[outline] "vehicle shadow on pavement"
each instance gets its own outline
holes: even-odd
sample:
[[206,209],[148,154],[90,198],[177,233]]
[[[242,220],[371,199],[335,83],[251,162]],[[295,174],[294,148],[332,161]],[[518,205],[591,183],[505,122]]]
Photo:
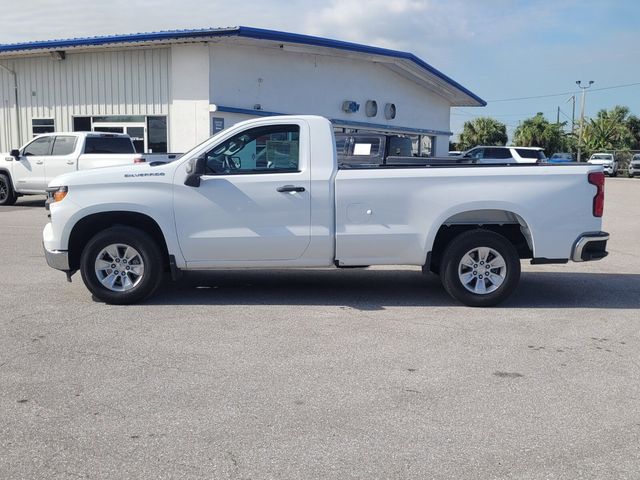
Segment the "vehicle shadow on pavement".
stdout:
[[36,197],[23,197],[19,198],[14,205],[8,206],[0,207],[2,212],[21,210],[25,208],[43,208],[45,205],[46,198],[42,196]]
[[[207,272],[188,272],[178,283],[168,282],[146,303],[156,305],[317,305],[346,306],[360,310],[381,310],[387,307],[400,306],[438,307],[447,306],[462,306],[445,293],[436,275],[424,275],[418,270],[407,270],[323,269],[319,270],[242,270]],[[514,295],[499,306],[510,308],[587,308],[640,309],[640,274],[631,274],[524,272],[519,286]]]

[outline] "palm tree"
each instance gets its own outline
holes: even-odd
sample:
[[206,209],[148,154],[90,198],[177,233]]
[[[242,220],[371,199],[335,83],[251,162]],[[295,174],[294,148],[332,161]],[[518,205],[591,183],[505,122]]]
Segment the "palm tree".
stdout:
[[617,150],[626,149],[633,145],[635,139],[629,127],[628,121],[629,113],[628,107],[622,106],[617,106],[610,110],[600,110],[594,118],[586,120],[584,126],[583,141],[585,145],[585,150],[592,152],[598,150]]
[[518,146],[539,147],[543,148],[548,155],[560,151],[566,151],[567,147],[567,141],[563,129],[566,123],[551,123],[543,117],[543,113],[539,112],[534,116],[523,121],[516,129],[514,133],[514,144]]
[[467,150],[478,145],[505,145],[507,141],[506,125],[490,117],[479,117],[473,120],[465,122],[463,127],[463,131],[460,135],[458,146],[461,150]]

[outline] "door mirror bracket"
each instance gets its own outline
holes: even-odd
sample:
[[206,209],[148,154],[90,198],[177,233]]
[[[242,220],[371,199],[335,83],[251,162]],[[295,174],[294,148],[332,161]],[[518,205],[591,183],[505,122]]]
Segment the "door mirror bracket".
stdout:
[[186,168],[187,176],[184,182],[185,185],[196,188],[200,186],[201,176],[205,174],[205,157],[198,157],[189,161]]

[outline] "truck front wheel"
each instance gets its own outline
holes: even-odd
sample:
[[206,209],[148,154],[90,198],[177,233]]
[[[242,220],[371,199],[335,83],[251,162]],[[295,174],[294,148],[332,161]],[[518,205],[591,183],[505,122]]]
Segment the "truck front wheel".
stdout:
[[87,244],[82,253],[80,261],[80,268],[83,281],[92,294],[100,300],[110,304],[132,304],[143,300],[154,292],[160,284],[163,276],[162,257],[160,250],[152,238],[142,230],[123,226],[117,226],[106,229],[95,235]]
[[480,307],[486,307],[495,305],[501,302],[511,295],[518,283],[520,276],[520,261],[517,251],[510,241],[501,235],[487,230],[476,229],[461,234],[451,241],[444,253],[442,259],[441,279],[445,289],[452,297],[469,306]]
[[11,180],[8,175],[4,173],[0,173],[0,206],[8,206],[12,205],[16,202],[17,196],[14,191],[12,185]]

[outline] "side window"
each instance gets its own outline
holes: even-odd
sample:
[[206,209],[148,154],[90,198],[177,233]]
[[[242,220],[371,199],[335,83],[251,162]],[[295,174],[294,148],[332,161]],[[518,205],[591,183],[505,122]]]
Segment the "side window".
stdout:
[[539,150],[527,149],[516,149],[517,153],[523,158],[541,160],[545,158],[544,156],[544,152]]
[[239,133],[205,153],[207,174],[220,175],[232,174],[297,172],[299,167],[299,125],[272,125],[263,127],[258,127]]
[[484,158],[484,149],[482,148],[476,148],[471,150],[464,155],[465,158],[481,159]]
[[51,155],[68,155],[74,152],[76,143],[76,137],[72,136],[56,136],[54,141],[53,148]]
[[51,144],[54,137],[48,136],[37,138],[25,147],[22,153],[23,156],[42,156],[49,155],[51,150]]
[[503,159],[507,160],[512,158],[509,148],[486,148],[484,158],[493,159]]

